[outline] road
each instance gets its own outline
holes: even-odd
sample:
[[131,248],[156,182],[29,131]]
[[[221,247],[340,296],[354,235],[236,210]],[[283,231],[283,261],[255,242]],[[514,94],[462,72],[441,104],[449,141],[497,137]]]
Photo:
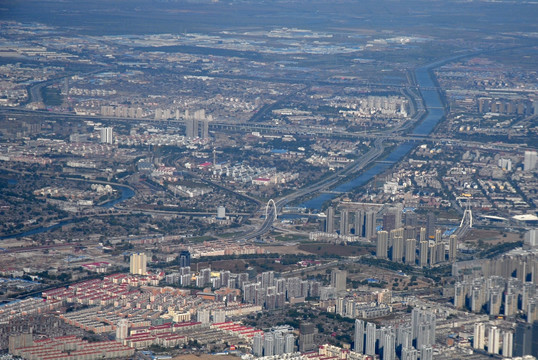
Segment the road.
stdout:
[[[27,103],[42,103],[43,101],[41,90],[42,88],[50,85],[55,84],[64,79],[72,75],[64,75],[59,77],[54,78],[44,81],[32,84],[28,89],[28,93],[29,97]],[[101,68],[88,72],[77,75],[85,76],[97,73],[105,70],[105,68]]]
[[[477,141],[460,140],[452,138],[443,137],[412,135],[398,135],[395,133],[405,131],[415,123],[415,119],[403,124],[398,128],[393,129],[388,136],[386,132],[349,132],[344,129],[323,128],[319,127],[297,126],[291,127],[252,123],[232,124],[224,123],[216,121],[209,125],[211,130],[218,131],[225,130],[251,132],[258,131],[262,133],[285,134],[290,135],[331,136],[340,137],[357,140],[365,139],[372,140],[380,137],[397,142],[402,142],[409,141],[413,142],[443,144],[474,147],[486,150],[507,151],[512,151],[516,149],[523,150],[531,150],[534,149],[525,144],[487,144]],[[0,114],[5,115],[14,115],[18,114],[35,115],[52,118],[56,120],[60,118],[86,120],[98,120],[121,121],[132,122],[137,120],[142,121],[150,121],[147,119],[138,119],[97,116],[87,116],[47,111],[33,110],[17,108],[0,108]],[[156,121],[150,120],[155,123],[162,122],[183,125],[184,121],[178,120]],[[425,115],[425,110],[419,109],[415,118],[419,118]]]
[[[342,178],[347,176],[362,169],[380,156],[384,151],[383,138],[379,138],[374,141],[374,145],[367,153],[360,157],[357,161],[350,164],[341,170],[317,182],[278,199],[275,201],[275,205],[277,212],[284,206],[289,203],[308,194],[311,194],[326,190],[332,187],[339,182]],[[272,205],[269,209],[270,211],[260,227],[256,230],[249,234],[241,236],[241,240],[247,241],[263,235],[270,231],[273,223],[276,218]]]

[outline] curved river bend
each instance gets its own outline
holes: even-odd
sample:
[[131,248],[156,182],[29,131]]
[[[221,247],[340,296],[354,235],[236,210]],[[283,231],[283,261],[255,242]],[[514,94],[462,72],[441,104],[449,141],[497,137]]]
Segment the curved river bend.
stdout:
[[[29,236],[49,231],[63,226],[69,224],[77,222],[77,219],[69,219],[71,220],[61,221],[56,224],[48,226],[44,226],[32,229],[21,233],[15,234],[10,235],[0,236],[0,240]],[[119,185],[113,185],[114,188],[121,190],[121,194],[120,198],[108,201],[98,206],[100,207],[105,208],[112,208],[117,204],[132,198],[135,194],[133,190],[127,187]]]
[[[420,123],[416,125],[412,133],[414,135],[428,135],[443,118],[445,115],[445,111],[433,78],[430,71],[434,68],[446,62],[446,60],[424,66],[416,69],[415,72],[416,80],[420,90],[424,105],[428,112],[426,116]],[[411,143],[403,143],[396,147],[383,161],[377,163],[350,181],[335,187],[331,190],[338,193],[351,191],[353,189],[364,185],[374,177],[386,170],[402,159],[415,145]],[[76,219],[72,219],[47,227],[41,227],[17,234],[1,236],[0,240],[4,239],[21,237],[33,235],[49,231],[70,223],[76,222]],[[338,194],[328,193],[324,193],[299,205],[299,207],[321,210],[323,203],[336,197]],[[130,188],[119,186],[114,186],[121,189],[122,193],[120,198],[105,203],[99,206],[105,208],[110,208],[128,199],[132,198],[135,194]]]
[[[431,133],[437,124],[442,120],[445,115],[445,110],[441,100],[435,83],[432,77],[431,70],[445,62],[445,61],[427,65],[416,69],[415,72],[416,80],[420,90],[424,105],[428,112],[426,116],[413,130],[412,135],[421,135],[425,136]],[[377,163],[350,181],[337,186],[330,190],[338,193],[351,191],[353,189],[364,185],[374,177],[391,167],[400,160],[411,150],[416,146],[412,143],[407,142],[399,145],[381,162]],[[324,193],[299,205],[299,207],[321,210],[323,203],[334,198],[339,194],[329,193]]]

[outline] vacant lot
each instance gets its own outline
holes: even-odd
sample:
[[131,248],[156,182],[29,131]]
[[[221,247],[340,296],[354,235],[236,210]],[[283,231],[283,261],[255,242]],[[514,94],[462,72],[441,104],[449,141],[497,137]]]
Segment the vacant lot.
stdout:
[[276,263],[274,258],[257,258],[255,259],[236,259],[226,260],[206,261],[198,263],[198,269],[201,269],[209,267],[213,270],[217,271],[224,270],[228,270],[234,273],[246,272],[249,267],[254,268],[259,272],[268,271],[286,271],[297,267],[294,265],[283,265],[279,263]]
[[476,243],[481,242],[488,245],[494,245],[502,243],[511,242],[521,241],[522,239],[519,234],[516,233],[506,232],[499,230],[472,229],[471,231],[467,233],[464,239],[464,242]]
[[173,360],[238,360],[239,358],[235,356],[227,355],[218,355],[202,354],[196,355],[192,354],[188,354],[190,355],[184,355],[178,356],[173,358]]
[[316,243],[314,244],[302,244],[298,246],[298,249],[310,253],[322,256],[356,256],[368,254],[373,248],[361,246],[349,245],[330,244],[322,243]]

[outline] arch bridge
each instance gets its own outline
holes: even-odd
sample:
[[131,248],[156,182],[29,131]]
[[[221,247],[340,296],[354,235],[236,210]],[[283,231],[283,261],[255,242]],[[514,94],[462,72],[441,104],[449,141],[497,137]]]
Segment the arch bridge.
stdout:
[[268,219],[269,213],[270,215],[271,207],[272,207],[273,220],[271,221],[275,221],[277,218],[277,209],[275,201],[272,199],[270,199],[267,203],[265,209],[265,219]]

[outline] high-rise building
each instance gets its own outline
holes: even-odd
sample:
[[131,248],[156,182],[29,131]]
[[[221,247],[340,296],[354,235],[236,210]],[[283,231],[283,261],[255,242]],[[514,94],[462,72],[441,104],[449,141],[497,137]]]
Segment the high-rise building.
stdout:
[[498,161],[498,166],[503,170],[507,171],[511,171],[512,169],[512,162],[510,158],[500,158]]
[[223,309],[215,309],[211,311],[212,317],[212,322],[215,323],[222,323],[226,321],[226,311]]
[[465,306],[465,285],[459,282],[456,282],[455,287],[454,303],[454,307],[458,309],[463,309]]
[[364,218],[362,210],[357,210],[353,212],[353,231],[355,236],[362,236],[363,222]]
[[412,310],[411,323],[411,328],[413,340],[416,340],[416,348],[420,350],[422,346],[434,345],[435,341],[436,317],[434,313],[427,311],[415,308]]
[[524,248],[532,249],[538,247],[538,229],[531,229],[525,233],[524,242]]
[[295,338],[293,334],[289,333],[285,335],[285,353],[293,353],[295,350]]
[[201,286],[204,286],[210,283],[211,277],[211,269],[209,268],[205,268],[200,270],[198,277],[201,278],[201,282],[203,285]]
[[226,219],[226,208],[223,206],[219,206],[217,209],[217,219],[222,220]]
[[445,252],[446,254],[445,247],[445,243],[441,242],[436,242],[435,245],[436,248],[435,253],[436,259],[436,263],[440,263],[445,261]]
[[455,262],[457,257],[457,239],[458,241],[457,235],[450,235],[449,240],[449,245],[448,260],[451,262]]
[[344,309],[345,311],[344,303],[344,299],[343,297],[339,297],[336,301],[335,308],[335,312],[339,315],[344,316]]
[[394,228],[398,228],[402,227],[403,204],[399,203],[394,206],[388,209],[388,213],[394,214]]
[[418,356],[418,351],[415,349],[411,347],[404,347],[403,349],[402,347],[401,360],[417,360]]
[[435,241],[436,243],[440,243],[442,240],[442,231],[440,229],[436,229],[435,232]]
[[531,355],[532,351],[532,343],[533,329],[531,324],[525,323],[517,323],[514,338],[514,343],[513,356],[518,356]]
[[509,357],[510,359],[513,355],[513,333],[510,331],[505,331],[503,334],[502,355],[505,357]]
[[363,354],[364,352],[364,344],[365,330],[364,321],[359,319],[355,319],[354,344],[354,351],[358,353]]
[[433,238],[435,234],[436,218],[435,214],[433,212],[429,212],[427,215],[426,222],[426,235],[428,239],[429,239]]
[[273,334],[271,333],[266,333],[264,336],[264,347],[263,352],[264,356],[273,356],[274,354],[275,343]]
[[366,336],[365,353],[366,355],[375,356],[376,340],[376,325],[373,323],[367,323],[366,326]]
[[415,265],[416,255],[416,239],[412,238],[406,240],[405,247],[405,262],[406,264]]
[[425,241],[428,240],[427,237],[427,229],[423,227],[420,228],[419,238],[419,242]]
[[372,239],[376,233],[376,227],[377,215],[375,211],[371,210],[366,211],[364,210],[357,210],[355,213],[355,224],[354,222],[355,235],[368,239]]
[[327,209],[326,221],[325,232],[330,233],[334,233],[334,208],[331,206],[330,205]]
[[383,230],[377,233],[376,258],[380,259],[387,259],[388,257],[388,232]]
[[374,211],[367,211],[365,215],[363,237],[370,240],[371,239],[375,236],[376,232],[376,212]]
[[404,240],[402,236],[398,236],[393,239],[392,252],[391,260],[395,262],[402,262],[404,251]]
[[536,151],[525,151],[524,156],[523,167],[524,165],[524,171],[531,171],[535,169],[536,167],[537,160],[538,156]]
[[129,336],[129,323],[128,319],[120,319],[118,323],[116,329],[116,340],[123,340]]
[[396,345],[402,348],[413,348],[412,339],[413,341],[412,336],[411,327],[401,326],[397,328],[397,338]]
[[474,312],[480,312],[482,309],[486,301],[485,300],[485,290],[483,286],[474,286],[471,290],[471,311]]
[[409,227],[407,226],[402,229],[404,229],[403,234],[404,239],[415,239],[416,241],[417,236],[417,232],[415,227]]
[[197,321],[202,323],[203,324],[209,324],[210,322],[210,310],[208,309],[198,309],[196,315],[196,317]]
[[386,329],[386,330],[383,335],[384,336],[382,354],[383,354],[382,359],[385,360],[392,360],[396,359],[395,348],[395,335],[392,329]]
[[398,228],[391,230],[389,233],[389,242],[391,246],[392,244],[392,243],[395,237],[402,237],[403,239],[404,233],[404,229],[402,228]]
[[421,350],[420,360],[433,360],[433,348],[430,346],[423,346]]
[[285,341],[284,337],[282,333],[278,331],[277,330],[274,334],[274,355],[280,355],[284,354],[285,350]]
[[105,128],[101,128],[100,137],[100,141],[101,143],[112,144],[113,142],[113,128],[111,127],[103,127]]
[[266,271],[268,272],[263,272],[261,275],[261,284],[262,288],[266,288],[273,285],[274,281],[274,271]]
[[253,342],[252,351],[255,356],[259,357],[263,356],[263,352],[264,338],[263,334],[260,332],[256,333],[253,338]]
[[343,235],[349,235],[349,211],[346,209],[342,209],[340,212],[340,234]]
[[498,354],[499,353],[500,343],[500,329],[495,326],[493,326],[489,329],[488,340],[488,353],[494,354]]
[[417,214],[413,211],[406,211],[404,215],[404,224],[406,227],[410,227],[415,228],[418,226],[418,218]]
[[527,305],[525,309],[524,309],[526,313],[528,323],[532,323],[538,320],[538,300],[536,299],[529,299],[527,303]]
[[337,292],[342,292],[346,290],[347,274],[348,273],[344,270],[334,269],[331,272],[331,286],[335,288]]
[[485,345],[485,324],[483,323],[475,323],[474,325],[473,349],[483,350]]
[[396,216],[394,213],[388,212],[390,213],[385,213],[383,216],[383,230],[384,230],[390,233],[390,231],[396,229]]
[[436,252],[437,248],[435,242],[431,241],[430,241],[428,245],[428,263],[430,267],[436,264],[437,262],[437,257]]
[[304,352],[310,351],[310,350],[314,349],[314,325],[311,323],[301,323],[300,325],[299,346],[299,351]]
[[133,253],[130,257],[130,273],[133,274],[142,275],[146,275],[147,273],[146,268],[147,262],[147,258],[145,254],[143,253]]
[[228,286],[231,274],[230,271],[220,271],[220,274],[219,274],[221,281],[222,286]]
[[180,252],[179,259],[179,265],[181,268],[186,267],[190,267],[191,257],[190,253],[188,250],[184,250]]
[[180,285],[185,286],[190,286],[192,283],[192,277],[190,273],[188,274],[184,274],[180,276]]
[[533,323],[532,328],[532,332],[531,351],[531,355],[538,358],[538,320],[536,320]]
[[518,301],[518,297],[517,294],[506,292],[504,295],[504,315],[507,316],[512,316],[516,314],[517,310]]
[[196,138],[197,136],[197,123],[195,119],[193,118],[188,118],[185,120],[186,132],[186,137],[189,138]]
[[489,293],[488,310],[489,314],[495,316],[500,314],[501,307],[502,303],[503,293],[503,289],[499,288],[492,288],[494,289],[490,289]]
[[[420,241],[419,246],[419,266],[424,267],[428,265],[428,259],[429,245],[429,241]],[[421,233],[422,235],[422,230]]]
[[209,119],[202,115],[196,116],[197,112],[196,111],[194,116],[190,116],[187,114],[185,119],[186,131],[186,137],[190,139],[198,138],[205,139],[209,138]]

